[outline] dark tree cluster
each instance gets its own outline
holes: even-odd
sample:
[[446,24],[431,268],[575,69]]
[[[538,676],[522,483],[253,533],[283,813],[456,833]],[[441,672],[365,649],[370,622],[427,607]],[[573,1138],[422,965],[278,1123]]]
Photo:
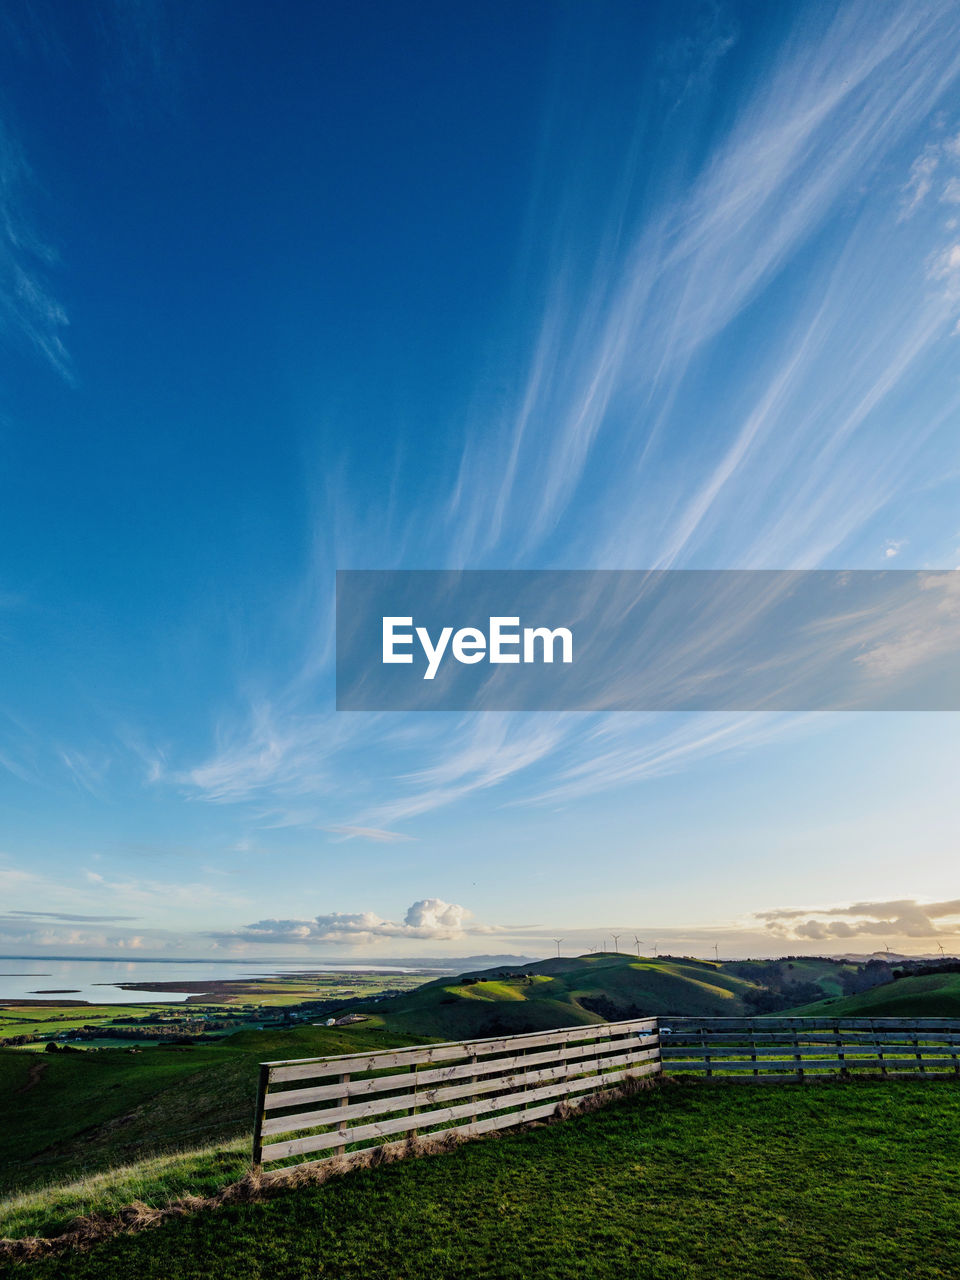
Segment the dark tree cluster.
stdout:
[[744,1003],[756,1014],[773,1013],[824,999],[823,989],[815,982],[796,982],[777,988],[762,986],[745,992],[743,996]]
[[844,995],[854,995],[863,993],[891,981],[894,976],[891,967],[887,962],[877,959],[870,959],[865,963],[857,966],[853,969],[842,971],[840,979]]

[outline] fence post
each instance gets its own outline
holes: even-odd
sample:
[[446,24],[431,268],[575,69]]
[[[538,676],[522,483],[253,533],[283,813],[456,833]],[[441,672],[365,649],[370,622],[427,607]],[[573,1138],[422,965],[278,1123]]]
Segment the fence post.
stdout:
[[792,1029],[792,1034],[794,1050],[794,1059],[796,1063],[796,1073],[799,1082],[803,1083],[804,1077],[804,1070],[802,1064],[802,1055],[800,1047],[798,1030],[795,1024]]
[[834,1028],[839,1069],[841,1075],[846,1074],[847,1070],[845,1058],[844,1043],[841,1033],[838,1021]]
[[[343,1157],[346,1153],[347,1120],[343,1120],[338,1126],[339,1132],[344,1139],[344,1143],[336,1147],[336,1154]],[[349,1104],[349,1096],[345,1090],[343,1095],[338,1100],[338,1105],[344,1107]],[[350,1074],[341,1074],[339,1080],[340,1085],[345,1085],[349,1083],[350,1078]]]
[[[418,1082],[417,1078],[419,1068],[418,1064],[414,1063],[412,1068],[414,1080],[413,1081],[413,1096],[415,1100],[418,1093]],[[418,1127],[414,1127],[409,1130],[409,1136],[414,1139],[419,1135]],[[410,1114],[415,1116],[418,1112],[419,1108],[415,1101],[413,1108],[410,1109]]]
[[259,1071],[253,1141],[252,1162],[254,1166],[259,1166],[262,1162],[262,1126],[265,1114],[265,1100],[269,1084],[270,1067],[261,1063]]

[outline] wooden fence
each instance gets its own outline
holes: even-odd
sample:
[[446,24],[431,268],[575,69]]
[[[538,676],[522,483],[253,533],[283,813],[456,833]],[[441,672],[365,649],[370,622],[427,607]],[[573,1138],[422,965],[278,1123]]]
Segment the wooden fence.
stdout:
[[625,1080],[661,1070],[656,1018],[622,1022],[574,1027],[547,1032],[332,1057],[266,1063],[261,1066],[253,1153],[255,1165],[311,1155],[310,1163],[383,1143],[452,1130],[468,1137],[551,1116],[561,1100],[607,1091]]
[[881,1077],[960,1077],[960,1019],[653,1018],[379,1052],[265,1063],[261,1067],[254,1139],[254,1164],[290,1161],[314,1163],[389,1143],[452,1131],[466,1137],[553,1116],[559,1102],[611,1090],[629,1078],[665,1073],[744,1082],[772,1083],[873,1073]]
[[772,1082],[844,1075],[915,1076],[960,1075],[960,1020],[928,1018],[915,1019],[747,1018],[659,1018],[664,1072],[696,1074],[704,1078]]

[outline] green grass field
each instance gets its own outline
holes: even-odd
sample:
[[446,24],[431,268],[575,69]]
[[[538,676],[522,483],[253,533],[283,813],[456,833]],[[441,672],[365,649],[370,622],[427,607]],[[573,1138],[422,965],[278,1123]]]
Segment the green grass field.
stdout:
[[930,975],[905,977],[855,996],[825,1000],[802,1006],[790,1012],[799,1016],[864,1017],[960,1017],[960,973],[939,973]]
[[14,1267],[10,1273],[40,1277],[193,1280],[217,1274],[255,1280],[304,1280],[327,1276],[343,1280],[439,1280],[467,1277],[510,1280],[847,1280],[956,1280],[960,1219],[960,1168],[956,1157],[960,1115],[960,1089],[952,1085],[891,1082],[767,1088],[672,1084],[588,1116],[463,1147],[456,1152],[349,1174],[324,1186],[285,1192],[265,1202],[204,1213],[96,1246],[92,1251]]
[[63,1232],[79,1217],[92,1214],[115,1214],[136,1201],[159,1208],[187,1194],[202,1196],[211,1195],[244,1177],[250,1167],[250,1141],[245,1135],[237,1140],[152,1156],[73,1179],[67,1178],[0,1199],[0,1237],[54,1236]]
[[[152,1005],[98,1005],[58,1006],[52,1000],[31,1006],[24,1005],[11,1008],[0,1008],[0,1038],[18,1035],[51,1035],[92,1024],[108,1026],[119,1017],[140,1016],[167,1012],[177,1007],[162,1004]],[[201,1012],[196,1006],[191,1006],[188,1012],[195,1013]]]

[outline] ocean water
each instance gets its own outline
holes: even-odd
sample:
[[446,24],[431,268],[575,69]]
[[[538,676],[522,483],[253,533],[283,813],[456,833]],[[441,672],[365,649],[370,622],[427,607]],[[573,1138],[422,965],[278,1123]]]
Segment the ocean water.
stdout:
[[410,970],[395,966],[344,964],[303,960],[297,962],[184,960],[17,957],[0,957],[0,1001],[13,999],[64,1000],[81,1000],[90,1003],[130,1004],[179,1002],[187,998],[188,992],[155,992],[123,990],[115,984],[126,982],[162,982],[247,979],[308,970],[342,972],[363,972],[375,967],[378,971],[401,973]]

